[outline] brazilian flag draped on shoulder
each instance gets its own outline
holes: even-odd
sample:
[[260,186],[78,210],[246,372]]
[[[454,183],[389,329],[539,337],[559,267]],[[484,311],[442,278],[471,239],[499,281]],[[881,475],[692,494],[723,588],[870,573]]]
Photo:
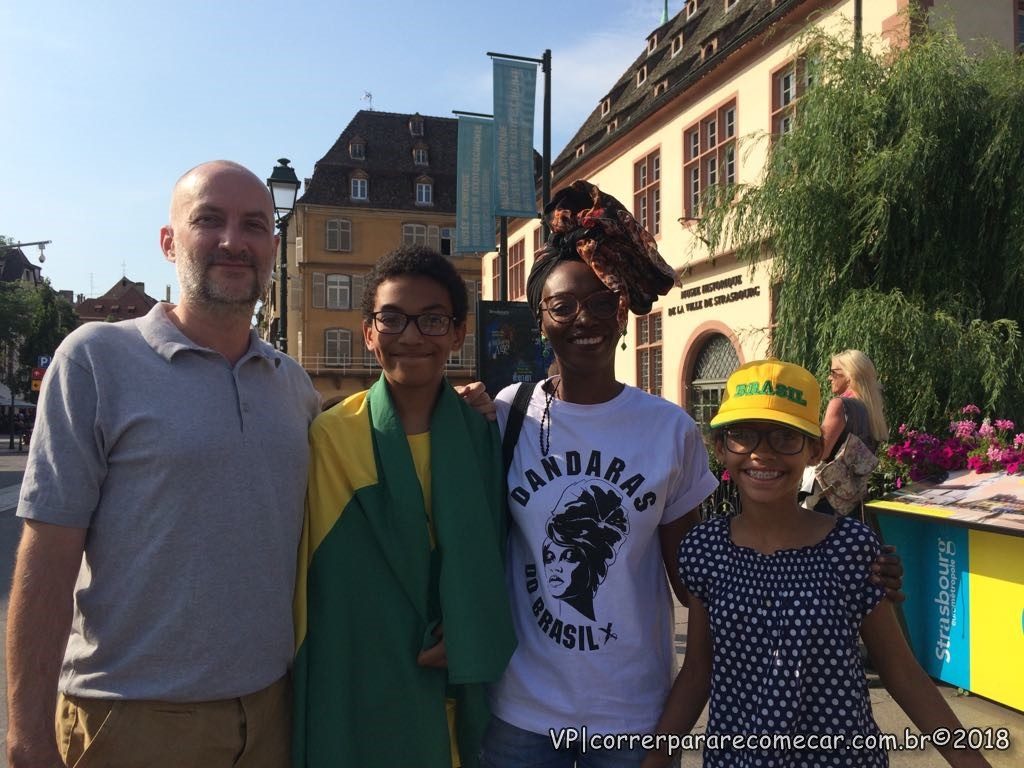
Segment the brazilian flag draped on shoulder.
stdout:
[[[476,767],[480,741],[489,715],[482,684],[498,681],[514,649],[515,641],[503,570],[505,546],[505,489],[497,427],[471,410],[444,381],[430,422],[431,510],[437,546],[431,549],[423,497],[406,437],[383,376],[367,391],[352,396],[318,417],[310,429],[311,459],[305,521],[300,550],[295,609],[297,652],[294,669],[295,707],[293,753],[295,767],[365,768],[405,766],[451,768],[451,753],[445,699],[456,699],[456,733],[463,767]],[[448,669],[418,667],[416,656],[432,643],[432,630],[443,621]]]

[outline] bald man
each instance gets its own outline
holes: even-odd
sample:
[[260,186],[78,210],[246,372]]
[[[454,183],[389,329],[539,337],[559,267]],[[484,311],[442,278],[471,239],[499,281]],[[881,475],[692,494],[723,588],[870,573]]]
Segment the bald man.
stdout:
[[254,305],[267,288],[277,247],[271,197],[263,182],[242,166],[221,160],[193,168],[178,181],[171,196],[170,223],[160,230],[160,247],[179,275],[181,302],[156,305],[145,317],[116,324],[89,323],[72,333],[56,351],[42,393],[17,515],[25,520],[10,598],[7,644],[10,766],[204,766],[282,767],[288,764],[290,709],[286,676],[293,650],[291,606],[307,467],[307,426],[319,410],[319,399],[302,367],[258,338],[250,327]]

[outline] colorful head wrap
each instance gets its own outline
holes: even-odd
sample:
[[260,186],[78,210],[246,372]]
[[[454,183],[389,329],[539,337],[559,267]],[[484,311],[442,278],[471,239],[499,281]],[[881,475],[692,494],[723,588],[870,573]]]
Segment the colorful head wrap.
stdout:
[[590,266],[602,283],[622,296],[633,313],[639,315],[648,314],[657,295],[666,295],[676,281],[675,273],[659,254],[654,239],[616,199],[585,180],[577,180],[571,185],[558,191],[544,211],[552,233],[546,244],[536,256],[527,284],[527,300],[534,312],[538,312],[544,283],[553,269],[562,262],[581,260]]

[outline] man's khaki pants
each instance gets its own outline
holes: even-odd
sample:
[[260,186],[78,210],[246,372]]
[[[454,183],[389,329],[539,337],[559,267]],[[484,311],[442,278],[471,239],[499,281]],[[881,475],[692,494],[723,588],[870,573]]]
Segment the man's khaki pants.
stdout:
[[92,699],[62,694],[59,698],[56,717],[56,732],[59,750],[68,768],[181,768],[186,765],[207,768],[289,768],[291,704],[287,677],[265,689],[240,698],[198,703],[171,703],[152,701]]

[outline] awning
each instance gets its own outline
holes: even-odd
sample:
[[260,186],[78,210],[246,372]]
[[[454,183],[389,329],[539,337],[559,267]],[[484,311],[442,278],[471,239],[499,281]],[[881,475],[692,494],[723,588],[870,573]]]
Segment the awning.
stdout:
[[[5,385],[0,382],[0,407],[9,407],[12,405],[12,398],[10,389]],[[13,406],[16,408],[36,408],[35,404],[28,402],[17,397],[13,399]]]

